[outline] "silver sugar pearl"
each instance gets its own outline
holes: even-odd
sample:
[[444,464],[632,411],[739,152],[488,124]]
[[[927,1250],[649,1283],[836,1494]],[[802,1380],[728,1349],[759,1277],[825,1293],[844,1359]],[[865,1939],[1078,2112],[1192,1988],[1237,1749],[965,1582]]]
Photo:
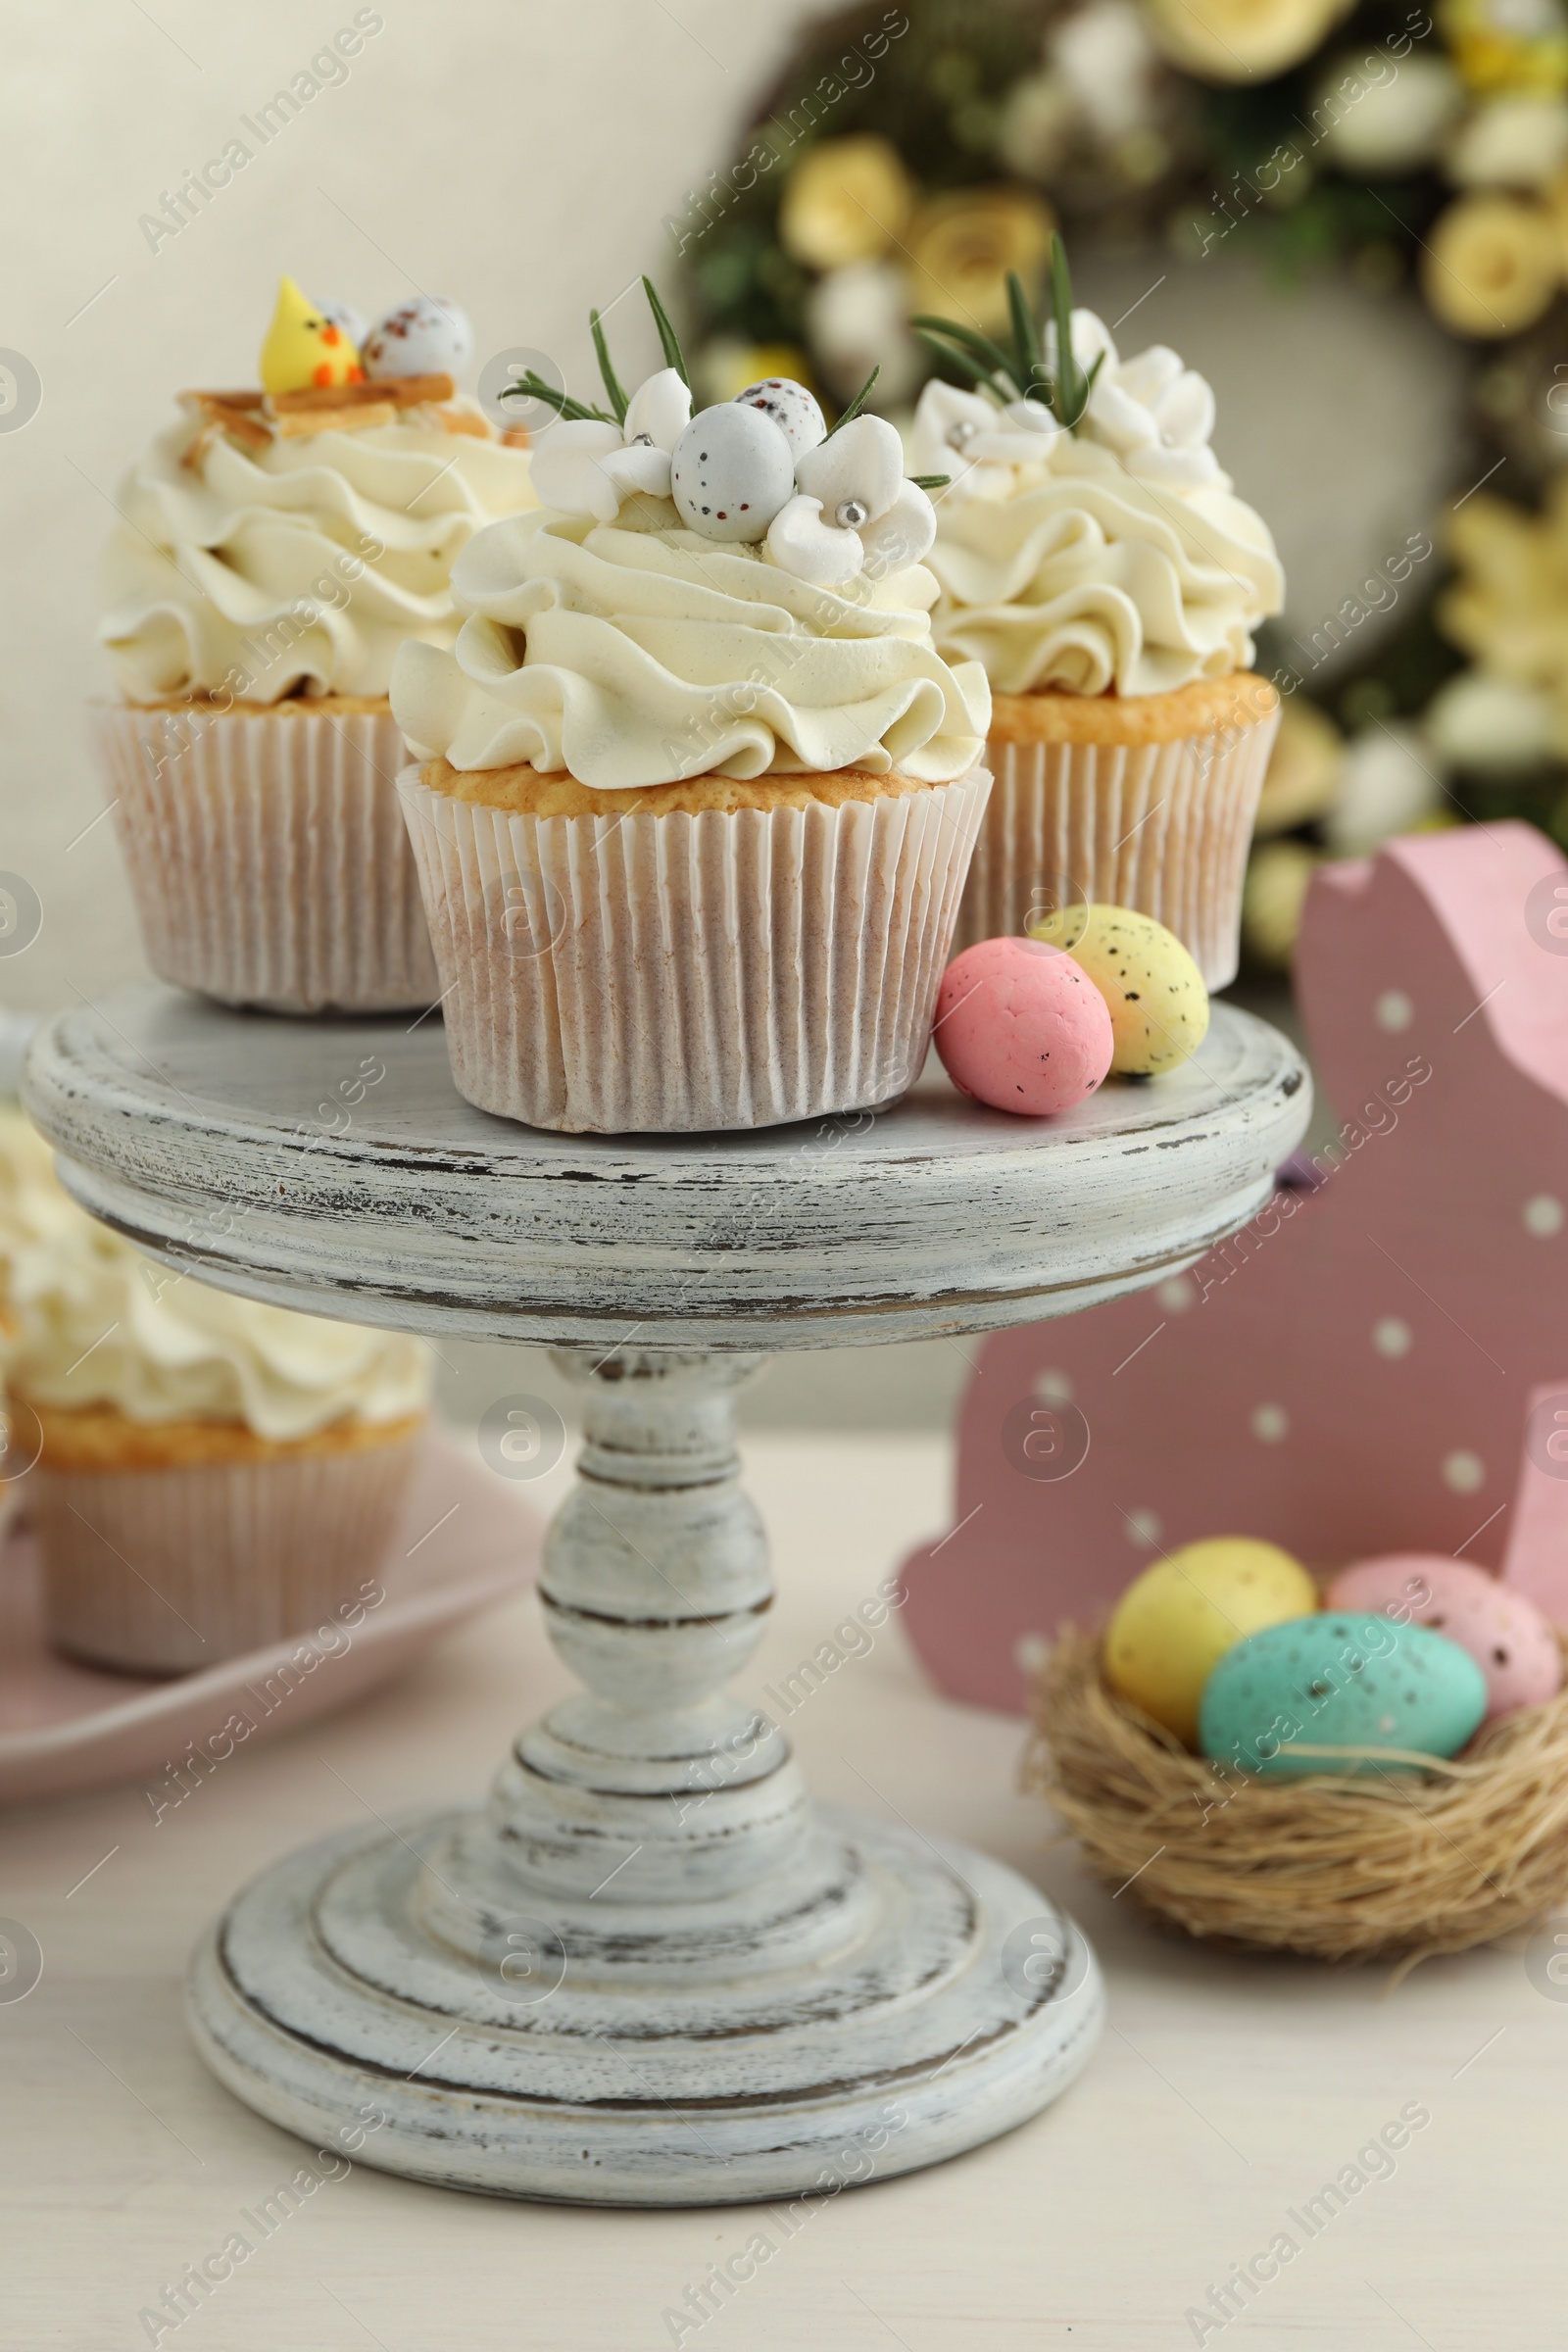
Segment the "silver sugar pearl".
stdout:
[[971,420],[963,419],[953,424],[946,437],[948,445],[956,450],[962,451],[973,437],[977,427]]
[[869,520],[869,509],[862,501],[852,498],[842,502],[836,510],[835,520],[839,527],[850,530],[858,530]]

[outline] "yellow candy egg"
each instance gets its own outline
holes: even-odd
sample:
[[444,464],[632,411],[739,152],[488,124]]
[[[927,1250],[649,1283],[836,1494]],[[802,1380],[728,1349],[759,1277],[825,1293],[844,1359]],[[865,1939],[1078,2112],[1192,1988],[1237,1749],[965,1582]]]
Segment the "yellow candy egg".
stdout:
[[1111,1074],[1153,1075],[1175,1068],[1196,1051],[1206,1033],[1209,1018],[1208,994],[1193,956],[1172,932],[1149,916],[1119,906],[1070,905],[1030,924],[1030,935],[1066,950],[1102,995],[1110,1011],[1114,1041]]
[[1103,1647],[1103,1672],[1112,1687],[1191,1746],[1197,1745],[1200,1702],[1208,1675],[1221,1656],[1246,1636],[1318,1610],[1317,1589],[1305,1569],[1280,1546],[1253,1538],[1228,1537],[1194,1543],[1148,1568],[1126,1591],[1110,1621]]

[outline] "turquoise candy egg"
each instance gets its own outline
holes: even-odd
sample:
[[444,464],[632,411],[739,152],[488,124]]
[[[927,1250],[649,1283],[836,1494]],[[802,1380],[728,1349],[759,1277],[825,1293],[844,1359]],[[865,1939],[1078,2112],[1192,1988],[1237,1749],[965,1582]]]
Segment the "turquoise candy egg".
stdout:
[[1264,1775],[1364,1775],[1420,1769],[1400,1762],[1381,1765],[1374,1757],[1338,1757],[1300,1752],[1307,1747],[1402,1750],[1448,1758],[1461,1748],[1482,1723],[1489,1697],[1481,1667],[1457,1644],[1423,1627],[1357,1612],[1327,1612],[1270,1626],[1241,1641],[1218,1660],[1205,1684],[1200,1710],[1200,1745],[1204,1755]]

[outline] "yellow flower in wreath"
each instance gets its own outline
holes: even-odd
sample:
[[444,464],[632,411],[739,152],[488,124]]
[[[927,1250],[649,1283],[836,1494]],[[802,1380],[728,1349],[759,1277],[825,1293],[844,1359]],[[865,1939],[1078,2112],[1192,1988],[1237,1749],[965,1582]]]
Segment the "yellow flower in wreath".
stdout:
[[788,377],[813,391],[817,389],[809,359],[800,346],[785,343],[754,344],[735,338],[715,338],[699,351],[694,364],[699,394],[708,404],[727,404],[752,385],[773,377]]
[[1454,332],[1481,340],[1512,336],[1533,324],[1547,309],[1559,280],[1558,238],[1550,216],[1543,206],[1499,193],[1463,197],[1441,214],[1424,248],[1421,272],[1424,295],[1436,318]]
[[814,270],[827,271],[878,257],[901,238],[913,207],[915,191],[897,150],[881,135],[865,132],[823,141],[808,150],[786,180],[779,216],[779,239],[792,258]]
[[1008,320],[1007,274],[1015,270],[1027,286],[1036,285],[1044,273],[1055,221],[1052,209],[1033,192],[1004,185],[964,189],[929,200],[918,212],[908,231],[907,250],[912,277],[910,311],[944,315],[990,334]]
[[1350,0],[1147,0],[1145,14],[1152,35],[1167,59],[1177,67],[1208,82],[1236,83],[1276,75],[1313,54],[1334,24],[1348,12]]
[[1297,840],[1268,841],[1252,852],[1244,888],[1242,920],[1243,938],[1253,959],[1271,969],[1288,970],[1292,963],[1308,890],[1319,867],[1325,862],[1322,853]]
[[1446,0],[1439,15],[1441,30],[1460,74],[1473,89],[1491,94],[1502,91],[1550,97],[1568,91],[1568,21],[1559,0]]
[[1437,618],[1444,635],[1474,659],[1489,675],[1549,691],[1562,704],[1568,704],[1568,473],[1558,472],[1549,482],[1543,514],[1536,516],[1485,492],[1466,502],[1448,525],[1447,546],[1458,576],[1439,603]]
[[[1543,198],[1555,241],[1559,267],[1564,276],[1568,279],[1568,166],[1565,167],[1543,192]],[[1554,414],[1553,422],[1560,427],[1560,420]]]
[[1268,766],[1254,821],[1254,839],[1265,839],[1321,816],[1334,801],[1340,787],[1346,746],[1339,729],[1325,711],[1299,695],[1284,701],[1279,731]]

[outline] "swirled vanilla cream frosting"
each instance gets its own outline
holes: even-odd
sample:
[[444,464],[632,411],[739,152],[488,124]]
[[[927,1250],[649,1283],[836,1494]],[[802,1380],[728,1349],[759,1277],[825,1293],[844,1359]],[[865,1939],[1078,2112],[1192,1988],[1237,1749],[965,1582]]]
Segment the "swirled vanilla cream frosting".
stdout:
[[4,1323],[10,1292],[9,1268],[19,1252],[28,1248],[46,1247],[70,1233],[81,1214],[58,1181],[50,1149],[20,1108],[0,1102],[0,1323]]
[[9,1389],[33,1403],[67,1409],[110,1405],[134,1422],[188,1420],[240,1422],[260,1437],[281,1443],[302,1439],[338,1421],[392,1422],[426,1409],[430,1386],[429,1349],[413,1337],[320,1319],[220,1292],[145,1257],[73,1202],[53,1176],[46,1148],[19,1112],[0,1118],[0,1274],[5,1296],[0,1359]]
[[938,500],[938,539],[926,560],[941,588],[932,618],[935,642],[948,659],[981,662],[996,691],[1015,694],[1050,688],[1084,696],[1155,694],[1249,666],[1257,623],[1283,608],[1283,576],[1270,533],[1256,513],[1236,495],[1208,446],[1215,407],[1208,385],[1162,345],[1122,363],[1106,328],[1090,313],[1077,310],[1072,318],[1072,350],[1082,369],[1096,368],[1086,414],[1069,431],[1037,400],[996,401],[935,381],[922,394],[912,433],[912,463],[920,472],[948,471],[954,479]]
[[[488,527],[455,564],[452,588],[466,616],[450,652],[412,642],[399,655],[392,685],[393,711],[416,755],[466,770],[527,764],[597,789],[634,789],[710,773],[742,779],[856,768],[939,783],[962,776],[981,756],[990,716],[990,688],[977,662],[945,660],[933,641],[929,617],[939,583],[920,562],[864,568],[831,585],[803,576],[763,543],[724,542],[688,525],[673,499],[617,484],[611,520],[549,509]],[[819,539],[852,537],[849,526],[816,523],[815,499],[802,499]],[[862,514],[869,503],[843,496],[830,514]]]
[[100,634],[124,696],[142,704],[191,694],[267,705],[296,694],[384,697],[398,648],[407,640],[447,647],[461,626],[450,584],[455,561],[482,525],[535,506],[527,450],[505,443],[473,403],[454,399],[442,409],[413,407],[388,421],[291,437],[241,416],[222,423],[199,408],[157,437],[117,492],[122,519],[111,535],[102,563]]

